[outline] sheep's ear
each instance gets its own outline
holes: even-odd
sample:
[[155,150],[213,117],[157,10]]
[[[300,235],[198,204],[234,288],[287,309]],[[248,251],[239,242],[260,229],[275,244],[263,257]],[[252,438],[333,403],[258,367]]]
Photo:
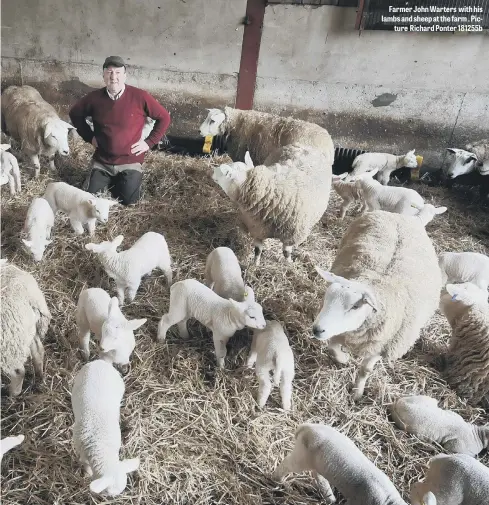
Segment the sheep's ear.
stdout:
[[141,319],[136,319],[127,321],[126,326],[129,329],[133,331],[137,330],[140,327],[144,324],[146,323],[147,319],[145,318]]
[[27,240],[23,239],[22,238],[23,243],[29,248],[31,248],[32,244],[32,241]]
[[63,121],[62,122],[65,128],[70,129],[74,129],[75,127],[71,124],[67,122]]
[[46,239],[45,242],[46,245],[48,245],[52,243],[54,241],[51,239]]
[[415,153],[415,149],[413,149],[409,151],[408,154],[414,154]]
[[231,298],[229,298],[228,301],[231,302],[234,307],[239,308],[241,307],[239,302],[238,302],[235,300]]
[[127,474],[128,473],[136,471],[139,467],[140,463],[140,459],[138,458],[132,458],[130,459],[125,459],[120,462],[120,466],[122,470],[123,471]]
[[250,155],[249,151],[246,151],[244,158],[245,165],[250,168],[253,168],[254,166],[253,162]]
[[430,491],[424,495],[422,503],[425,505],[437,505],[437,500],[434,494]]
[[443,207],[439,207],[435,208],[435,212],[437,215],[442,214],[448,210],[447,207],[441,206]]
[[255,302],[255,298],[253,289],[249,286],[246,286],[245,288],[244,297],[244,301],[251,303]]
[[112,240],[112,245],[116,246],[114,247],[119,247],[123,241],[124,237],[123,235],[119,235]]
[[344,172],[344,173],[337,176],[338,179],[342,180],[346,178],[349,174],[348,172]]
[[88,200],[88,204],[93,207],[96,207],[97,200],[95,198],[91,198]]
[[48,122],[46,125],[44,132],[44,139],[48,138],[53,132],[53,124],[52,122]]
[[116,205],[119,205],[119,202],[118,201],[110,200],[107,199],[106,201],[108,202],[109,207]]
[[454,284],[449,283],[447,284],[446,284],[445,288],[448,293],[452,298],[452,300],[455,300],[457,297],[459,293],[459,291],[456,285]]
[[366,175],[366,176],[374,178],[373,177],[378,173],[379,169],[380,168],[376,168],[370,171],[365,173]]
[[326,281],[330,283],[335,283],[333,282],[339,283],[343,285],[347,284],[349,281],[346,279],[340,276],[338,276],[330,272],[323,270],[315,265],[315,268],[318,274]]
[[446,150],[451,153],[454,154],[456,153],[455,149],[453,148],[447,148]]
[[100,244],[91,243],[87,243],[89,244],[85,244],[85,248],[90,251],[95,252],[97,252],[98,248],[97,246]]
[[363,294],[362,299],[363,302],[371,306],[375,313],[378,311],[377,303],[375,297],[371,292],[367,291],[366,290]]
[[9,144],[0,144],[0,151],[6,151],[10,149],[11,147],[11,145]]
[[96,479],[91,482],[89,487],[91,491],[97,494],[101,493],[106,489],[113,483],[113,479],[111,477],[107,476],[103,476],[100,478]]

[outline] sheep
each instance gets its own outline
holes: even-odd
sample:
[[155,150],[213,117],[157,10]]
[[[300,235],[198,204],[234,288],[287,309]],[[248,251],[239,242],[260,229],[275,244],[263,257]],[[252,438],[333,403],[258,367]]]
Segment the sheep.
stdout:
[[222,298],[231,298],[239,302],[244,301],[245,285],[241,273],[241,268],[238,260],[232,249],[225,247],[219,247],[210,252],[206,260],[205,273],[206,285]]
[[389,408],[395,424],[400,428],[415,435],[419,438],[435,442],[443,446],[445,450],[455,453],[467,454],[474,457],[489,445],[489,425],[483,426],[477,426],[467,422],[458,414],[449,410],[445,410],[440,408],[436,399],[423,395],[413,395],[396,399]]
[[2,93],[1,108],[4,117],[6,129],[9,135],[20,143],[22,151],[28,156],[35,169],[35,178],[40,175],[40,166],[39,155],[48,156],[50,169],[55,170],[54,158],[56,153],[66,157],[69,153],[68,135],[70,129],[75,129],[72,125],[60,119],[54,107],[44,100],[39,92],[31,86],[26,85],[22,86],[10,86]]
[[483,254],[474,252],[447,252],[439,254],[439,264],[442,274],[443,284],[450,283],[461,283],[470,282],[476,285],[483,290],[487,290],[489,286],[489,257]]
[[277,321],[266,320],[266,327],[263,329],[254,329],[253,336],[250,352],[247,359],[246,365],[249,369],[256,363],[256,375],[259,381],[258,403],[260,408],[264,407],[270,394],[272,387],[269,372],[273,371],[275,386],[280,386],[280,391],[283,411],[288,411],[291,407],[292,385],[295,373],[294,368],[294,356],[281,324]]
[[51,237],[51,231],[54,224],[55,217],[51,207],[46,199],[38,197],[33,199],[29,207],[23,229],[24,232],[28,234],[28,239],[21,239],[32,255],[36,262],[41,261],[46,247],[52,242]]
[[11,450],[13,448],[21,444],[24,440],[25,436],[23,435],[19,435],[17,436],[11,436],[1,439],[0,444],[0,462],[2,461],[4,454]]
[[269,165],[254,166],[249,153],[245,154],[245,163],[237,162],[227,165],[223,164],[214,168],[213,179],[224,191],[238,208],[244,225],[254,239],[255,253],[255,265],[259,265],[263,249],[263,241],[267,238],[276,238],[282,242],[283,252],[287,262],[291,262],[292,249],[306,240],[314,226],[318,223],[328,206],[332,178],[331,165],[328,165],[324,154],[316,149],[297,145],[286,146],[269,157],[274,162]]
[[431,459],[424,480],[413,484],[410,491],[412,505],[487,505],[489,501],[489,469],[483,464],[470,456],[462,454],[449,455],[439,454]]
[[272,163],[266,159],[274,150],[290,144],[298,144],[315,148],[325,154],[326,158],[325,163],[326,168],[332,166],[334,159],[334,145],[330,135],[325,129],[314,123],[268,113],[251,110],[243,110],[227,107],[223,109],[208,109],[208,115],[200,127],[200,136],[224,136],[226,145],[226,151],[234,162],[244,161],[245,152],[250,151],[252,159],[259,165],[268,165]]
[[353,181],[348,182],[343,180],[349,175],[346,171],[345,173],[338,175],[332,175],[332,187],[343,200],[340,210],[339,218],[343,219],[350,204],[357,200],[360,202],[360,214],[365,210],[365,203],[363,199],[361,199],[358,190],[358,185]]
[[87,192],[63,182],[54,182],[48,184],[43,197],[47,200],[51,207],[55,215],[58,210],[68,215],[71,226],[77,236],[84,234],[84,225],[86,225],[89,235],[93,237],[95,230],[96,222],[107,223],[109,215],[110,208],[118,203],[117,201],[96,197]]
[[2,331],[0,361],[2,371],[10,378],[9,391],[10,396],[17,396],[21,393],[25,372],[25,363],[28,357],[31,357],[36,376],[41,380],[43,376],[44,349],[42,341],[46,334],[51,319],[51,315],[42,292],[33,276],[11,264],[2,264],[1,270],[2,302],[0,307]]
[[115,280],[118,300],[120,305],[123,306],[126,288],[130,302],[134,301],[143,276],[151,273],[156,268],[160,268],[164,273],[169,287],[172,283],[171,256],[164,236],[154,232],[146,232],[128,249],[121,252],[116,251],[124,239],[123,235],[119,235],[111,241],[105,241],[98,244],[94,243],[85,244],[85,248],[97,255],[108,276]]
[[483,175],[489,175],[489,139],[484,139],[466,145],[466,149],[471,152],[475,154],[477,158],[477,168],[479,172]]
[[125,389],[124,383],[118,372],[108,363],[102,360],[96,360],[84,365],[76,375],[73,384],[71,395],[71,400],[75,421],[73,427],[73,444],[77,455],[86,473],[93,478],[89,486],[91,491],[98,494],[106,494],[110,496],[116,496],[122,493],[126,487],[127,481],[127,474],[136,470],[139,466],[139,458],[119,460],[119,452],[121,445],[120,418],[120,405]]
[[383,357],[392,362],[401,357],[412,347],[420,335],[420,331],[433,315],[438,306],[441,287],[441,274],[433,245],[422,223],[417,218],[383,211],[373,211],[355,219],[344,234],[330,273],[316,266],[318,274],[330,284],[325,293],[322,307],[313,324],[313,338],[328,342],[328,347],[335,361],[341,364],[349,362],[349,355],[342,347],[363,358],[353,391],[353,397],[356,401],[363,395],[365,384],[376,363]]
[[355,158],[352,164],[352,170],[351,174],[355,176],[376,169],[378,170],[377,179],[382,185],[387,185],[389,181],[391,173],[396,170],[404,167],[409,168],[415,168],[419,165],[415,154],[415,148],[404,155],[395,155],[388,153],[365,153],[361,154]]
[[87,288],[80,293],[77,304],[76,317],[80,350],[84,359],[88,361],[90,354],[89,346],[90,338],[90,332],[93,332],[100,345],[102,351],[98,357],[108,362],[122,365],[123,371],[127,371],[131,355],[135,346],[134,332],[145,323],[148,319],[127,320],[120,310],[117,297],[110,298],[109,294],[101,288]]
[[475,405],[489,399],[489,305],[487,301],[487,291],[481,289],[474,284],[469,282],[460,284],[447,284],[440,298],[440,311],[445,315],[452,330],[449,346],[446,356],[446,364],[444,375],[449,385],[456,390],[458,395]]
[[19,167],[17,159],[13,154],[7,151],[11,148],[10,144],[0,144],[0,184],[3,185],[8,183],[10,194],[13,195],[17,192],[21,192],[21,179]]
[[343,496],[349,505],[407,505],[388,477],[371,461],[364,455],[351,439],[332,427],[322,424],[305,423],[298,426],[295,432],[295,445],[292,452],[283,460],[273,473],[272,478],[276,481],[283,481],[286,475],[291,472],[298,473],[306,471],[312,471],[326,504],[336,503],[336,499],[332,490],[333,485]]
[[246,327],[262,329],[266,324],[261,305],[255,302],[254,291],[247,285],[243,302],[222,298],[209,288],[195,279],[185,279],[172,285],[170,292],[170,304],[169,311],[161,317],[158,327],[157,340],[161,342],[165,340],[168,329],[177,323],[180,336],[185,339],[189,338],[187,326],[187,320],[192,317],[212,331],[216,357],[219,368],[224,368],[226,353],[226,345],[229,339],[238,331]]

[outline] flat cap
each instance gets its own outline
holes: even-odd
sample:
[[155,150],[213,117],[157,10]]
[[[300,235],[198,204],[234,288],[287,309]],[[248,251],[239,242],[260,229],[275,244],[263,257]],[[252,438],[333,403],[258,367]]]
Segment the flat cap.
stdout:
[[103,66],[104,69],[110,66],[117,67],[126,67],[126,65],[122,58],[119,56],[110,56],[106,58],[104,63]]

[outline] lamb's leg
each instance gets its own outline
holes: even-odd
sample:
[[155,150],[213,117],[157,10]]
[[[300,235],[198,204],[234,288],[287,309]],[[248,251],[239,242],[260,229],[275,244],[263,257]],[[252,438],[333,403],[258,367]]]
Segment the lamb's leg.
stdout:
[[95,218],[93,219],[88,220],[87,224],[87,228],[89,236],[93,236],[95,232],[96,226],[96,220]]
[[128,289],[128,297],[131,303],[135,298],[140,285],[141,280],[137,281],[134,281],[129,284]]
[[361,363],[360,367],[353,390],[353,398],[355,401],[360,399],[363,395],[366,382],[371,374],[377,362],[381,359],[381,355],[366,356]]
[[340,210],[339,218],[342,219],[345,217],[347,210],[350,205],[352,199],[344,198]]
[[47,240],[51,239],[52,226],[47,226],[46,229],[46,238]]
[[54,161],[55,156],[53,155],[48,158],[49,162],[49,166],[50,170],[56,170],[56,169]]
[[283,249],[283,253],[285,258],[288,263],[292,262],[292,256],[291,258],[293,247],[294,246],[285,246],[284,244]]
[[282,407],[284,411],[289,411],[291,407],[292,387],[293,376],[290,372],[282,371],[280,379],[280,392],[282,403]]
[[125,293],[126,286],[123,284],[116,284],[116,289],[118,301],[120,306],[124,305]]
[[157,341],[164,341],[166,338],[166,334],[169,328],[174,325],[185,321],[185,327],[183,328],[179,324],[179,333],[182,338],[188,338],[188,331],[186,327],[187,315],[185,306],[178,300],[176,302],[170,297],[170,305],[169,312],[162,316],[158,325]]
[[184,320],[177,323],[177,325],[180,337],[184,339],[188,339],[190,336],[188,331],[187,324],[188,318],[185,318]]
[[69,217],[70,223],[76,235],[81,235],[84,233],[84,229],[82,224],[79,220]]
[[328,349],[330,352],[332,358],[339,364],[344,364],[349,363],[350,355],[342,350],[342,345],[344,341],[343,336],[337,335],[328,340]]
[[273,473],[272,479],[279,482],[283,480],[287,474],[292,473],[301,473],[310,470],[310,466],[306,464],[307,458],[306,452],[302,446],[302,444],[296,442],[296,444],[292,452],[288,455],[276,469]]
[[222,335],[213,331],[213,339],[216,357],[217,363],[219,368],[224,368],[225,364],[225,359],[227,352],[226,345],[228,341],[231,336]]
[[16,191],[15,184],[15,180],[12,174],[8,174],[8,178],[10,195],[14,195]]
[[171,266],[165,265],[161,265],[160,268],[164,273],[167,283],[168,288],[170,288],[172,284],[172,280],[173,276],[172,273]]
[[88,322],[85,317],[80,317],[80,321],[77,321],[78,331],[79,349],[81,353],[84,360],[88,361],[90,354],[89,346],[90,338],[90,330]]
[[30,352],[32,361],[36,376],[37,376],[41,379],[43,378],[44,360],[44,348],[42,343],[38,335],[36,335],[33,340],[30,346]]
[[254,241],[254,251],[255,257],[254,262],[256,266],[259,266],[261,261],[261,257],[263,250],[263,241],[256,239]]
[[10,377],[9,391],[9,395],[13,397],[17,396],[21,393],[22,389],[23,382],[25,374],[25,370],[24,366],[20,366],[22,367],[18,367]]
[[12,168],[12,174],[14,178],[16,189],[16,191],[20,192],[21,190],[21,180],[20,171],[18,165]]
[[258,404],[260,408],[264,407],[267,401],[269,396],[272,389],[272,384],[270,378],[270,367],[261,367],[257,365],[256,370],[256,374],[259,382],[258,399]]
[[257,337],[258,336],[254,335],[252,341],[250,351],[248,355],[246,363],[246,367],[251,368],[252,368],[256,361],[257,357],[256,345],[257,343]]
[[35,169],[35,176],[36,178],[39,177],[40,173],[40,165],[39,156],[36,154],[30,156],[30,160],[33,165]]
[[314,471],[312,473],[317,483],[319,489],[323,497],[326,504],[329,505],[336,503],[336,499],[334,495],[331,487],[328,480],[318,473],[319,472]]

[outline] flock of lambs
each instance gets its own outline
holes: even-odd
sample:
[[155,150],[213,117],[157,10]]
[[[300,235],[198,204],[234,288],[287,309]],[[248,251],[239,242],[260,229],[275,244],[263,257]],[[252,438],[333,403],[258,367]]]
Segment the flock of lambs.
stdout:
[[[461,397],[476,405],[489,399],[489,257],[473,252],[437,254],[424,226],[448,209],[427,204],[415,190],[387,185],[391,174],[396,168],[417,166],[414,150],[401,157],[383,153],[367,153],[356,157],[351,173],[333,177],[334,145],[327,131],[315,124],[254,111],[211,109],[201,128],[201,135],[226,135],[228,152],[234,162],[215,167],[212,178],[235,204],[245,228],[255,240],[255,264],[259,266],[265,238],[280,239],[286,261],[292,261],[292,249],[304,242],[326,211],[332,188],[343,198],[340,219],[354,200],[362,203],[362,213],[348,227],[329,272],[315,267],[327,284],[322,307],[310,328],[314,337],[325,342],[336,363],[347,363],[352,355],[362,358],[353,389],[353,399],[362,398],[369,377],[379,359],[394,361],[408,353],[439,306],[452,328],[445,378]],[[79,294],[76,316],[80,350],[85,360],[90,358],[90,336],[93,332],[100,348],[99,358],[84,365],[75,377],[71,394],[74,418],[73,445],[80,462],[91,479],[91,492],[115,496],[126,490],[127,474],[139,468],[139,458],[121,460],[120,405],[126,387],[118,369],[127,369],[136,344],[134,333],[147,319],[127,320],[121,310],[126,297],[133,302],[143,277],[158,268],[164,272],[170,291],[169,311],[160,318],[156,340],[163,341],[170,327],[177,324],[180,338],[188,339],[187,320],[193,318],[212,331],[217,365],[224,368],[227,342],[237,331],[247,327],[255,330],[246,366],[255,366],[259,385],[257,404],[263,408],[272,388],[269,372],[280,389],[283,411],[291,409],[295,359],[281,322],[266,320],[252,288],[244,282],[237,257],[229,247],[218,247],[208,254],[205,271],[206,284],[190,278],[173,283],[171,253],[162,233],[146,232],[128,249],[118,252],[123,236],[99,243],[86,243],[85,248],[95,254],[109,277],[115,281],[117,297],[96,286],[85,289]],[[469,425],[458,414],[439,408],[437,400],[426,396],[399,397],[390,407],[395,424],[408,432],[441,445],[450,453],[433,457],[424,480],[413,485],[410,503],[418,505],[487,505],[489,501],[489,470],[475,458],[489,443],[489,426]],[[392,482],[344,435],[328,425],[304,424],[297,427],[295,447],[273,474],[278,481],[291,472],[312,471],[326,503],[336,502],[332,486],[352,504],[406,504]],[[43,376],[43,341],[52,316],[34,277],[2,258],[1,369],[10,378],[9,391],[13,397],[21,393],[27,359],[31,356],[36,375]],[[97,222],[107,223],[113,201],[95,196],[64,182],[49,182],[43,196],[32,200],[25,220],[26,246],[35,261],[41,261],[58,211],[66,214],[76,235],[94,235]],[[54,154],[68,155],[68,132],[70,128],[34,88],[11,86],[2,94],[2,113],[8,134],[18,141],[39,172],[39,155],[47,155],[53,164]],[[449,173],[458,175],[469,165],[483,175],[489,170],[489,140],[473,144],[470,151],[455,150]],[[1,146],[2,184],[9,182],[12,193],[21,188],[17,161],[5,144]],[[2,439],[1,454],[22,442],[23,434]]]

